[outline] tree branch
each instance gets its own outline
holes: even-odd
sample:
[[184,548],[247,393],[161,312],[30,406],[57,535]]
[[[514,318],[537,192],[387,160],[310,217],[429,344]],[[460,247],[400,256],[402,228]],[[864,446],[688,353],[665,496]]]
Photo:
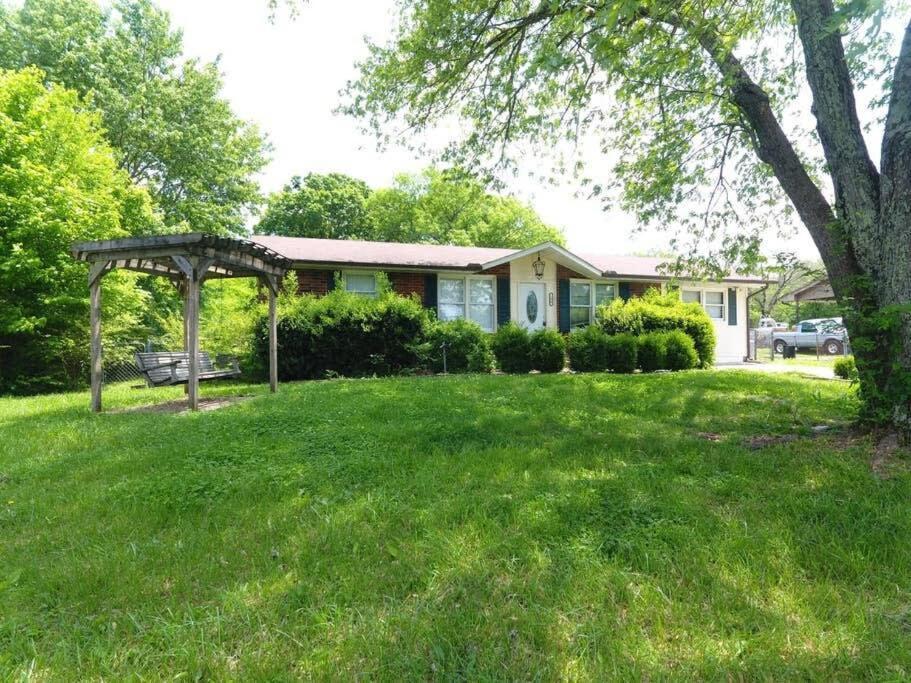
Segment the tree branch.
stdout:
[[879,174],[868,153],[857,114],[853,88],[841,38],[837,25],[832,0],[792,0],[792,7],[797,19],[798,32],[804,51],[807,77],[813,97],[813,111],[817,120],[817,128],[834,186],[837,212],[850,235],[852,245],[868,272],[875,273],[875,236],[879,213]]
[[911,145],[911,21],[906,28],[899,55],[893,75],[892,88],[881,148],[881,166],[883,176],[891,178],[897,160],[902,156],[907,156]]

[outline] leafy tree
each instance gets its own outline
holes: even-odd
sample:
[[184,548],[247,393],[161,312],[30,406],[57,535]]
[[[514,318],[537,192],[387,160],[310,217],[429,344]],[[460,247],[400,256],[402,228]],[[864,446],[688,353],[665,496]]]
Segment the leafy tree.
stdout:
[[563,244],[564,238],[560,231],[544,223],[532,208],[511,197],[488,194],[481,183],[464,174],[429,169],[420,174],[400,174],[391,187],[373,191],[362,181],[340,174],[308,174],[305,178],[295,177],[283,190],[269,197],[266,211],[255,231],[262,233],[295,236],[406,242],[523,248],[548,240]]
[[[88,112],[75,93],[58,86],[45,87],[41,71],[31,68],[18,72],[0,70],[0,392],[25,392],[72,387],[84,379],[88,358],[88,296],[85,265],[75,262],[68,251],[73,241],[127,236],[130,231],[148,233],[160,229],[146,192],[134,186],[125,172],[117,168],[114,154],[104,138],[99,116]],[[122,338],[134,335],[143,318],[144,294],[134,286],[135,278],[125,273],[112,273],[105,278],[105,340],[113,348],[122,347]]]
[[769,285],[755,294],[751,299],[751,312],[754,318],[767,317],[775,317],[776,312],[787,312],[786,321],[790,321],[793,314],[793,306],[783,302],[784,297],[819,278],[824,277],[824,271],[820,265],[802,261],[792,254],[782,252],[776,255],[774,259],[760,264],[760,270],[764,278],[770,281]]
[[343,239],[370,239],[374,237],[371,221],[367,211],[367,200],[370,194],[370,189],[365,182],[340,173],[322,174],[311,173],[303,178],[296,176],[280,191],[270,196],[263,216],[256,229],[258,233],[303,237]]
[[368,210],[372,218],[377,240],[483,246],[487,247],[524,248],[546,241],[564,244],[564,237],[559,230],[544,223],[532,208],[512,197],[489,194],[480,182],[462,173],[429,169],[418,175],[399,175],[391,188],[375,191],[368,201]]
[[247,216],[260,202],[259,187],[253,176],[265,165],[267,145],[257,128],[237,118],[221,95],[222,84],[217,65],[182,59],[182,36],[171,27],[168,15],[148,0],[117,0],[111,10],[102,10],[94,0],[26,0],[19,10],[0,10],[0,67],[15,69],[34,64],[44,69],[48,80],[76,90],[101,111],[110,140],[118,152],[118,162],[134,181],[146,186],[171,228],[220,233],[244,233]]
[[[529,140],[558,149],[560,142],[584,140],[618,156],[612,193],[645,224],[679,224],[696,244],[720,243],[715,255],[724,261],[755,261],[762,234],[793,210],[814,240],[840,304],[848,311],[867,419],[894,425],[903,436],[911,436],[911,71],[911,25],[895,58],[889,53],[890,35],[883,29],[890,4],[864,1],[805,0],[744,2],[656,0],[464,0],[399,0],[400,25],[390,45],[374,46],[351,90],[347,111],[366,118],[378,131],[398,120],[408,126],[409,135],[442,119],[461,118],[468,134],[449,149],[450,159],[515,162],[513,141]],[[880,118],[884,125],[878,165],[868,152],[855,98],[855,86],[871,86],[870,123]],[[815,135],[801,128],[811,112],[815,117]],[[740,226],[746,235],[731,235],[723,226]]]

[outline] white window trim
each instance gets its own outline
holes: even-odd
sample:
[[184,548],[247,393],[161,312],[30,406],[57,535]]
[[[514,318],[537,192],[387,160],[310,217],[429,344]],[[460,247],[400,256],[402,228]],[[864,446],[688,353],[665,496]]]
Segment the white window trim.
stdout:
[[[379,295],[377,279],[377,271],[373,270],[352,270],[351,269],[342,271],[342,283],[346,292],[361,295],[375,297]],[[374,289],[372,293],[364,292],[355,292],[348,289],[347,282],[348,274],[357,275],[373,275]]]
[[[595,285],[600,284],[606,284],[614,286],[614,295],[613,300],[619,299],[619,281],[615,280],[596,279],[570,278],[570,287],[571,289],[573,283],[580,284],[590,284],[589,299],[589,326],[595,319],[595,313],[597,309],[595,302]],[[573,305],[572,300],[572,294],[570,290],[570,327],[572,330],[571,316],[572,308],[583,308],[583,305]],[[579,330],[582,326],[576,326]]]
[[[728,300],[728,293],[726,289],[712,287],[708,288],[700,287],[681,286],[679,289],[681,301],[683,300],[683,290],[699,292],[699,304],[710,318],[712,321],[726,322],[727,318],[729,301]],[[718,304],[706,304],[705,293],[716,293],[721,294],[722,299],[721,308],[721,317],[714,317],[709,314],[708,307],[718,308]]]
[[496,276],[481,275],[466,275],[449,272],[439,272],[437,275],[437,314],[438,318],[440,314],[441,298],[441,280],[463,280],[464,284],[464,299],[462,303],[463,312],[462,319],[466,320],[470,320],[468,308],[470,305],[470,281],[490,281],[492,284],[492,329],[483,331],[488,332],[495,332],[498,326],[497,307],[497,280]]

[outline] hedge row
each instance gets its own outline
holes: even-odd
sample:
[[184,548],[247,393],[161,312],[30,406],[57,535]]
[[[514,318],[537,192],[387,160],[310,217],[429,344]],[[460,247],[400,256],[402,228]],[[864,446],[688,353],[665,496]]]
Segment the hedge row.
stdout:
[[611,371],[618,373],[631,373],[637,368],[645,372],[653,372],[659,370],[683,370],[698,367],[699,361],[693,340],[683,332],[651,333],[638,336],[627,333],[608,335],[600,327],[593,325],[569,335],[567,346],[570,369],[583,372]]
[[[634,334],[630,330],[610,335],[603,328],[618,325],[619,315],[612,307],[600,325],[593,325],[564,337],[552,328],[531,333],[514,323],[502,326],[493,336],[482,331],[476,323],[462,320],[440,323],[414,298],[404,298],[385,291],[374,300],[336,289],[325,296],[282,296],[278,321],[279,373],[281,380],[315,379],[334,375],[351,377],[419,372],[490,372],[495,364],[506,373],[526,373],[534,369],[546,373],[561,372],[569,359],[569,366],[576,371],[649,372],[662,369],[673,370],[694,368],[703,362],[692,337],[680,330]],[[261,373],[267,367],[268,349],[267,323],[264,317],[256,327],[253,367]],[[627,306],[618,311],[625,317],[639,321],[638,326],[651,325],[657,316],[644,314]]]
[[675,292],[663,294],[655,290],[648,290],[642,298],[632,298],[625,301],[617,299],[598,308],[596,319],[602,330],[610,335],[625,333],[641,336],[654,332],[683,332],[692,340],[698,359],[698,367],[709,368],[714,361],[716,339],[714,325],[702,307],[696,303],[683,303]]

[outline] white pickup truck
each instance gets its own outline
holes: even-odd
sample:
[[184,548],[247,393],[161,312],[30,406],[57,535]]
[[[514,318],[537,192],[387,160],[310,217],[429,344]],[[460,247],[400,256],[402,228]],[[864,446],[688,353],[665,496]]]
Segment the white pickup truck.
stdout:
[[847,333],[839,318],[831,318],[827,319],[819,319],[805,320],[798,323],[795,331],[775,331],[772,338],[773,347],[776,353],[783,354],[786,346],[795,346],[799,348],[819,348],[829,355],[839,355],[843,353],[848,341]]

